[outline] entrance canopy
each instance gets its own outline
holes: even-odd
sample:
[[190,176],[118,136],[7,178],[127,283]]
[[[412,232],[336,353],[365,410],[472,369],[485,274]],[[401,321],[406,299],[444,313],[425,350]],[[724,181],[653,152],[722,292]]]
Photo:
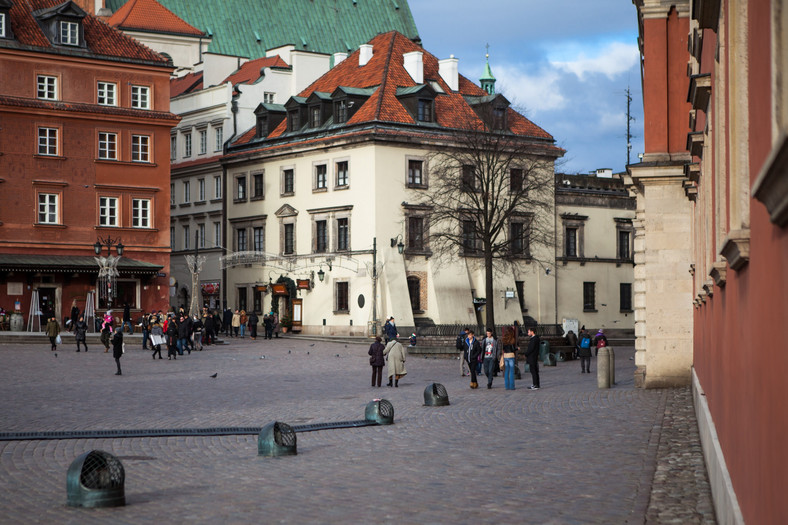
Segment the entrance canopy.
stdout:
[[[0,272],[43,273],[69,273],[98,274],[99,266],[93,256],[41,255],[9,254],[0,254]],[[155,276],[162,270],[163,266],[136,260],[121,256],[117,266],[118,272],[122,275],[138,275]]]

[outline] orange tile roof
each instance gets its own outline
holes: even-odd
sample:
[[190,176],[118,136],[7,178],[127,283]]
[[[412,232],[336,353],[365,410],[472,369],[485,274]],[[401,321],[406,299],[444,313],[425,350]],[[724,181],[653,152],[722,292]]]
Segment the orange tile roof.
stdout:
[[[88,53],[98,58],[117,58],[167,65],[169,60],[93,16],[88,14],[83,20],[84,37]],[[30,46],[41,52],[65,55],[85,55],[86,50],[82,48],[71,49],[67,46],[53,46],[37,23],[33,12],[58,6],[63,4],[63,0],[14,0],[9,15],[10,23],[15,39],[4,41],[5,48],[12,48],[18,45]]]
[[[404,67],[403,54],[415,51],[422,52],[424,83],[435,82],[445,93],[435,96],[435,114],[438,126],[445,128],[466,128],[470,122],[480,122],[478,115],[466,100],[465,96],[486,96],[486,91],[463,76],[459,75],[457,91],[452,91],[439,74],[439,62],[437,58],[400,33],[393,31],[378,35],[369,42],[373,47],[373,57],[363,66],[359,66],[359,49],[297,95],[305,98],[317,91],[330,93],[340,86],[356,88],[379,87],[348,120],[349,125],[370,122],[393,123],[416,125],[418,124],[396,96],[398,89],[418,86]],[[510,131],[518,135],[551,141],[553,137],[543,129],[509,107]],[[241,134],[234,142],[235,146],[245,144],[254,139],[254,129]],[[284,120],[268,137],[279,138],[287,129]],[[435,127],[426,128],[433,134],[437,131]]]
[[111,26],[123,30],[135,30],[202,37],[206,36],[204,32],[192,26],[179,17],[155,0],[129,0],[108,19],[107,23]]
[[203,89],[203,71],[190,73],[183,76],[170,79],[170,97],[173,98],[183,94]]
[[278,55],[271,57],[266,57],[248,61],[237,70],[226,78],[223,82],[230,82],[234,85],[241,83],[253,83],[261,77],[261,70],[268,67],[285,68],[291,67]]

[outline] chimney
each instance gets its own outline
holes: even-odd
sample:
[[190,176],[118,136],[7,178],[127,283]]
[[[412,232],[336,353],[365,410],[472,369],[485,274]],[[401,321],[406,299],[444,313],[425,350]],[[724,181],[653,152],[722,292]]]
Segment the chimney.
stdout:
[[348,54],[344,52],[338,52],[333,54],[334,62],[334,66],[336,66],[347,58]]
[[423,84],[423,53],[419,51],[412,52],[403,54],[403,63],[404,67],[416,84]]
[[441,77],[453,92],[458,90],[458,59],[455,58],[454,55],[450,55],[451,58],[439,60],[439,73]]
[[359,46],[359,67],[366,65],[373,56],[373,46],[369,44],[363,44]]

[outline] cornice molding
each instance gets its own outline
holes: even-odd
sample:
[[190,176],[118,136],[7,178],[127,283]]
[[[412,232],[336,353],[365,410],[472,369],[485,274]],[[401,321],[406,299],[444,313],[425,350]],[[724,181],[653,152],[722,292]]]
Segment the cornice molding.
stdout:
[[750,229],[744,229],[742,230],[731,230],[723,243],[720,253],[727,261],[732,270],[737,271],[744,267],[748,263],[750,253],[749,249],[750,235]]

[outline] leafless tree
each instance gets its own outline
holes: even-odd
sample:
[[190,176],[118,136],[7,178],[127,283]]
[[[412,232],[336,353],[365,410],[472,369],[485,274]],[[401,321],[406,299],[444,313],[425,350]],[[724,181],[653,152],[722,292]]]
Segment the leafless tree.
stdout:
[[497,110],[492,103],[476,108],[476,114],[466,119],[461,127],[453,131],[448,145],[434,152],[428,159],[430,188],[420,204],[429,211],[429,248],[438,258],[472,257],[468,262],[482,264],[485,270],[486,326],[494,326],[493,285],[494,268],[502,268],[530,260],[543,264],[553,252],[554,236],[554,180],[555,162],[564,152],[549,138],[535,138],[512,132],[513,123],[525,121],[524,117],[511,109]]

